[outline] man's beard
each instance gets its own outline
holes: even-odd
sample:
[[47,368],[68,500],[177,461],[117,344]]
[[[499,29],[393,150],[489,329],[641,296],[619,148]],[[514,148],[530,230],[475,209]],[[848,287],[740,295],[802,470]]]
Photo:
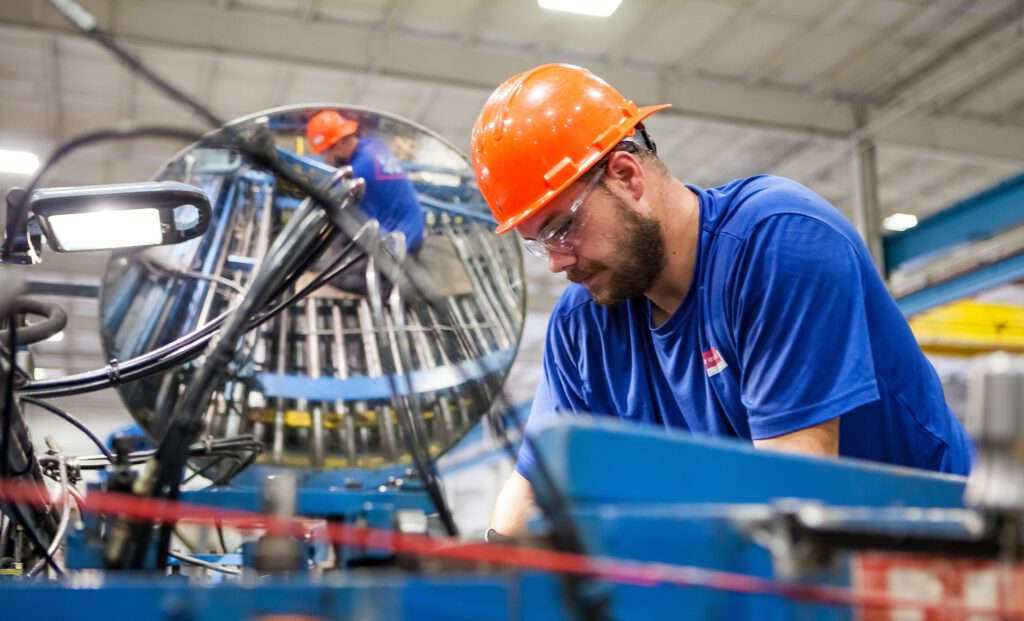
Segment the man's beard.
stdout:
[[570,268],[566,272],[569,280],[578,283],[600,272],[607,272],[609,284],[603,289],[588,289],[594,300],[604,306],[615,306],[628,299],[640,296],[649,291],[663,271],[667,263],[665,239],[658,221],[635,212],[624,201],[618,200],[615,205],[621,219],[620,249],[613,260],[615,268],[602,261],[590,261],[583,265]]

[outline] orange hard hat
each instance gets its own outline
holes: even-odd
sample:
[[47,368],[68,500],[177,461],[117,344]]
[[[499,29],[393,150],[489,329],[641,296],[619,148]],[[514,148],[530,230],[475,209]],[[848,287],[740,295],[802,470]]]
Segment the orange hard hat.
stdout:
[[667,104],[639,108],[610,85],[586,69],[572,65],[547,64],[513,76],[500,85],[486,102],[475,124],[471,139],[471,152],[476,178],[482,194],[498,222],[497,233],[505,233],[539,211],[621,141],[634,133],[635,126],[654,113],[671,106]]
[[316,155],[324,152],[340,140],[355,133],[358,129],[358,125],[356,121],[344,118],[341,114],[333,110],[323,110],[314,115],[307,123],[306,130],[311,149]]

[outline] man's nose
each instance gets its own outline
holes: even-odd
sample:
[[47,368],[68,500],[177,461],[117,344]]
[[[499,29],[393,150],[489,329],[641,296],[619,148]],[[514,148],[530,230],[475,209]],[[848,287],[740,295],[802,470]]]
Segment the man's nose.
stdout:
[[553,273],[559,273],[564,271],[576,263],[577,259],[575,253],[571,250],[559,250],[548,248],[548,269]]

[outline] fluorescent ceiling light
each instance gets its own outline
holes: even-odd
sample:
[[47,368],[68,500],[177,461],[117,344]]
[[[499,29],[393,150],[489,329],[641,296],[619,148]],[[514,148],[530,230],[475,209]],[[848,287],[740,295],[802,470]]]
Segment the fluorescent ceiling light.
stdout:
[[895,213],[883,219],[882,224],[883,228],[890,231],[903,231],[912,228],[918,224],[918,219],[915,215],[902,213]]
[[64,251],[75,251],[82,250],[157,245],[162,243],[163,237],[159,210],[154,208],[146,208],[133,210],[111,209],[90,212],[52,215],[48,217],[49,224]]
[[602,17],[607,17],[614,13],[623,0],[538,0],[539,6],[544,9]]
[[0,173],[26,174],[25,175],[34,173],[39,168],[39,160],[37,156],[31,152],[0,149]]

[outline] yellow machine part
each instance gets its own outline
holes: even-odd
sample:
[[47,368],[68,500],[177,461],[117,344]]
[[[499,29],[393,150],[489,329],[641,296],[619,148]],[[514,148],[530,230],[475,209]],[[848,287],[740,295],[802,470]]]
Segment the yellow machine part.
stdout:
[[909,323],[923,350],[929,354],[960,356],[971,356],[997,351],[1024,352],[1024,307],[964,300],[942,306],[911,317]]

